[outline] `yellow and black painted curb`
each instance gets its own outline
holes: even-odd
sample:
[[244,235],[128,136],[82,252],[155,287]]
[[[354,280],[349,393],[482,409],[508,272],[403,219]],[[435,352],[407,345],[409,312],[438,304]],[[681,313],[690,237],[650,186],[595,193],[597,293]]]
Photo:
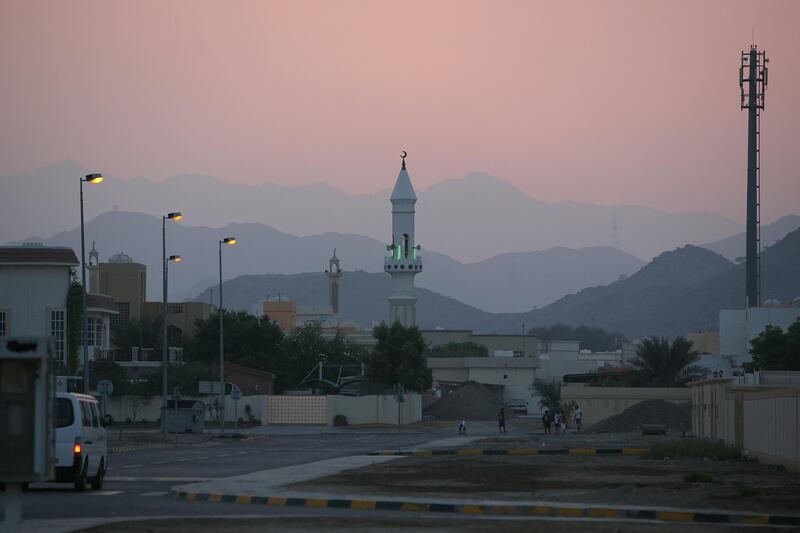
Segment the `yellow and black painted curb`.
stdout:
[[497,449],[448,449],[426,450],[387,450],[371,452],[367,455],[378,456],[434,456],[453,455],[462,456],[495,455],[527,456],[536,455],[618,455],[639,456],[649,454],[650,448],[637,448],[626,447],[622,448],[519,448]]
[[689,511],[615,507],[555,505],[550,504],[534,505],[492,505],[383,500],[307,498],[295,497],[232,495],[213,493],[196,493],[173,489],[169,495],[174,498],[192,501],[314,508],[365,510],[455,513],[473,515],[501,515],[593,519],[614,519],[674,522],[745,524],[754,524],[784,526],[800,526],[800,516],[759,514],[730,513],[719,511]]

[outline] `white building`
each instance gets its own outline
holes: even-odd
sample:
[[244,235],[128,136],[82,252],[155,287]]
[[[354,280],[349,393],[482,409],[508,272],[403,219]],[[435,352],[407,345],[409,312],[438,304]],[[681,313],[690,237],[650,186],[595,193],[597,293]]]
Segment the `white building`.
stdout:
[[402,166],[390,199],[392,206],[392,242],[387,247],[387,255],[384,260],[384,270],[392,276],[392,291],[389,297],[389,323],[399,322],[405,326],[414,326],[416,322],[415,308],[416,300],[414,285],[414,276],[422,271],[422,262],[419,253],[420,247],[416,245],[414,224],[415,216],[415,206],[417,198],[406,169],[404,151]]
[[427,357],[427,366],[431,369],[433,382],[465,383],[469,381],[474,381],[478,383],[503,386],[503,401],[522,400],[528,403],[528,412],[533,412],[535,403],[531,401],[530,387],[537,375],[538,359],[533,357]]
[[2,246],[0,250],[0,336],[13,336],[51,337],[53,341],[54,357],[62,364],[66,362],[67,320],[67,297],[71,280],[71,269],[79,264],[73,249],[64,247],[24,246]]
[[730,358],[736,366],[751,360],[749,353],[751,347],[750,341],[758,336],[769,325],[780,327],[785,332],[790,325],[800,318],[800,306],[785,307],[770,306],[736,310],[721,310],[719,315],[720,327],[720,355],[724,358]]

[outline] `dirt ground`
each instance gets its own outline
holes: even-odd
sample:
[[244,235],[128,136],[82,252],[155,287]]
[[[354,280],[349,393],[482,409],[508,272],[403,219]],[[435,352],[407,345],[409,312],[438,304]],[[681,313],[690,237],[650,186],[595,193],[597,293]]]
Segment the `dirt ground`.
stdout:
[[[575,455],[491,456],[430,456],[408,457],[294,485],[291,489],[341,493],[406,496],[427,496],[503,500],[540,500],[596,504],[656,506],[692,509],[724,509],[743,512],[796,513],[800,499],[800,476],[771,466],[755,463],[693,459],[656,460],[633,456],[583,456]],[[647,444],[638,440],[625,445]],[[585,444],[584,440],[573,439],[575,444]]]
[[[630,533],[634,532],[683,533],[711,533],[742,530],[737,528],[716,525],[624,523],[592,521],[592,522],[554,520],[518,519],[479,519],[448,516],[415,518],[399,517],[326,517],[260,518],[219,518],[156,520],[120,522],[85,530],[95,533],[179,533],[194,532],[198,530],[228,533],[247,533],[278,532],[295,533],[311,531],[380,533],[387,531],[423,531],[433,533],[493,533],[501,530],[505,533],[526,533],[539,530],[551,533],[573,533],[590,531],[600,533]],[[775,531],[769,528],[748,527],[747,532]]]

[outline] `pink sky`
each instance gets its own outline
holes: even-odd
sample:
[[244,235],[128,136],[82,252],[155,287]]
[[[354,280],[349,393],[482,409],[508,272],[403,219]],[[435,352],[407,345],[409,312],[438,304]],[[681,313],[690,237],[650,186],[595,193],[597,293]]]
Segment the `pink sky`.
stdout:
[[6,0],[0,4],[0,175],[21,175],[65,158],[121,178],[140,176],[161,179],[179,173],[200,173],[238,182],[304,184],[322,181],[349,192],[370,192],[392,186],[402,148],[409,151],[409,168],[418,189],[479,170],[509,181],[538,199],[641,204],[673,211],[687,209],[719,212],[741,221],[744,217],[746,113],[739,110],[738,68],[740,51],[750,46],[752,29],[772,60],[763,126],[763,217],[766,222],[800,209],[800,148],[800,2],[707,1],[665,2],[362,1],[204,2],[151,1],[39,2]]

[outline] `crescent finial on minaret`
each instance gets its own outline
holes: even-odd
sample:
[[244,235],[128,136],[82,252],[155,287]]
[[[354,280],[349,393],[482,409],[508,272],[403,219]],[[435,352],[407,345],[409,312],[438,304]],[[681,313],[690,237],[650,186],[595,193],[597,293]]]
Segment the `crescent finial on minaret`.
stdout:
[[401,156],[402,162],[402,169],[405,170],[406,168],[405,159],[407,156],[407,152],[405,151],[403,151]]

